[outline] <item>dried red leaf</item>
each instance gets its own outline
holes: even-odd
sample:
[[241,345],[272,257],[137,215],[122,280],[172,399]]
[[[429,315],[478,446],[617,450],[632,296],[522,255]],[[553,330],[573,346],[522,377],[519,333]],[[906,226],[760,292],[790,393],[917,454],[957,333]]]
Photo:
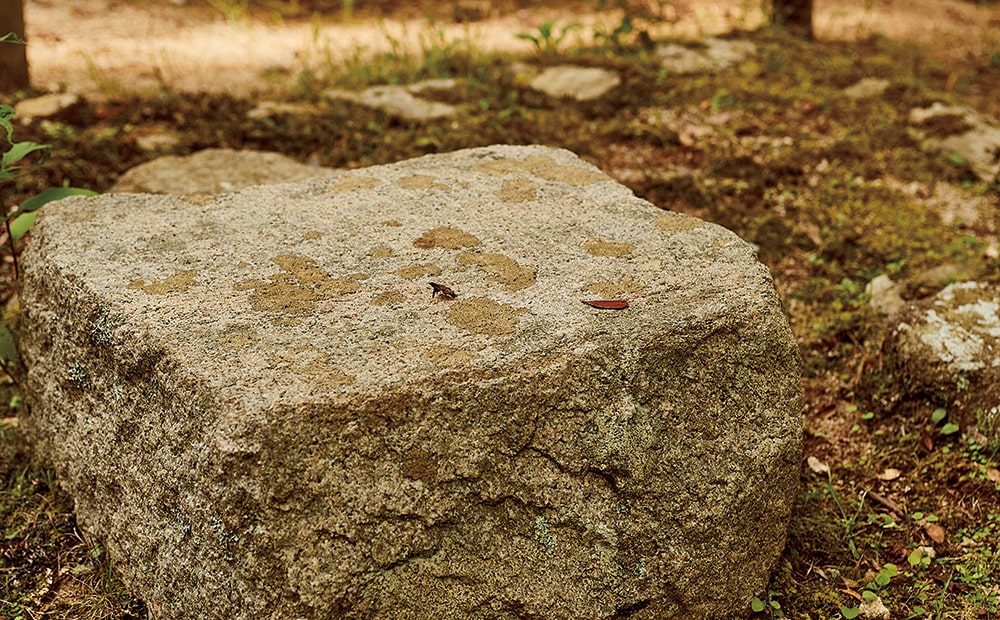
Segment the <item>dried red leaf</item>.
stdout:
[[601,309],[620,310],[627,308],[629,305],[626,300],[581,300],[583,303],[595,308]]

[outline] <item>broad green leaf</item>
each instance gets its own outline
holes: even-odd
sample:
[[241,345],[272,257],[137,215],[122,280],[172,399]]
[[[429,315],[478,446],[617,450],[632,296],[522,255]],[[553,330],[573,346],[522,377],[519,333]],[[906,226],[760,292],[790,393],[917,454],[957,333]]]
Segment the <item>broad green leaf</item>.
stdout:
[[960,429],[959,425],[952,423],[947,423],[942,427],[941,432],[944,435],[950,435],[958,432]]
[[931,421],[935,424],[940,423],[946,417],[947,413],[945,409],[941,408],[936,408],[932,413],[931,417]]
[[7,168],[13,164],[21,160],[29,154],[36,151],[43,151],[47,152],[52,147],[28,141],[13,143],[9,150],[3,154],[2,161],[2,167]]
[[850,607],[842,606],[840,611],[842,616],[847,620],[853,620],[858,617],[860,612],[859,608],[855,607]]
[[909,555],[907,559],[908,563],[912,566],[916,566],[920,564],[923,558],[923,554],[920,549],[914,549]]
[[18,355],[13,335],[6,326],[0,323],[0,362],[7,364],[16,362]]
[[765,603],[761,599],[754,597],[751,601],[751,608],[754,613],[758,613],[764,611],[765,607]]
[[11,235],[15,241],[20,239],[32,227],[37,216],[37,210],[46,204],[74,195],[83,195],[88,197],[97,193],[87,189],[60,187],[58,188],[49,188],[26,200],[9,216]]

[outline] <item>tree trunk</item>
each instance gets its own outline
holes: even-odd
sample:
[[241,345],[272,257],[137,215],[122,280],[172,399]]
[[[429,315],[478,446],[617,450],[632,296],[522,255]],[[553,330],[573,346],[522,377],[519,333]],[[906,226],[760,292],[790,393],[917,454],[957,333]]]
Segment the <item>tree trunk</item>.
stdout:
[[[0,93],[11,93],[16,90],[27,88],[29,84],[28,68],[25,45],[10,43],[0,43]],[[23,0],[0,0],[0,37],[13,31],[21,40],[25,39],[25,32],[23,12]]]
[[784,28],[794,35],[810,39],[814,38],[812,26],[813,0],[772,0],[771,20],[773,24]]

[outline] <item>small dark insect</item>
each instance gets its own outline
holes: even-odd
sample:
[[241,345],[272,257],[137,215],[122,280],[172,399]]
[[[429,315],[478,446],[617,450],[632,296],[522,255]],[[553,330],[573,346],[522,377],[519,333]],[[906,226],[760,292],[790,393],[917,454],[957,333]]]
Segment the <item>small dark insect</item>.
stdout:
[[450,287],[434,282],[429,283],[432,288],[432,300],[440,295],[442,299],[449,299],[447,300],[455,299],[457,295]]
[[627,308],[629,305],[626,300],[581,300],[583,303],[595,308],[601,309],[620,310]]

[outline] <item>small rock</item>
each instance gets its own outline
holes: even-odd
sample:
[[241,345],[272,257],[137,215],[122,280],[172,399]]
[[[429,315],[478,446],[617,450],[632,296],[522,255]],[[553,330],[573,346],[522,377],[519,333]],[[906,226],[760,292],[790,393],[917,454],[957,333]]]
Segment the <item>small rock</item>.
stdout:
[[859,610],[862,617],[877,620],[891,620],[891,613],[878,596],[874,600],[863,600],[859,606]]
[[900,295],[899,286],[888,275],[882,274],[870,281],[866,287],[866,292],[870,297],[870,304],[877,311],[885,315],[892,315],[906,304]]
[[302,103],[281,102],[273,101],[261,101],[254,109],[247,113],[247,118],[252,119],[260,119],[283,115],[297,115],[304,116],[318,113],[318,108],[314,105]]
[[844,89],[843,94],[849,98],[854,99],[860,99],[877,97],[883,94],[890,84],[889,80],[873,78],[865,78]]
[[679,74],[718,71],[729,67],[756,53],[756,46],[751,42],[743,40],[726,40],[709,37],[703,41],[704,47],[695,48],[676,44],[671,44],[660,47],[655,51],[660,63],[664,68]]
[[[913,135],[921,141],[921,148],[959,156],[967,162],[971,170],[982,180],[990,182],[1000,178],[1000,159],[996,155],[1000,150],[1000,128],[993,119],[987,118],[972,109],[961,106],[944,106],[938,102],[927,108],[916,108],[911,110],[909,118]],[[930,130],[934,119],[944,119],[948,117],[959,117],[956,132],[949,135],[940,136]]]
[[36,118],[55,119],[63,118],[72,113],[83,101],[78,95],[70,93],[52,93],[33,98],[22,100],[15,105],[15,114],[22,124],[27,124]]
[[597,99],[621,83],[620,77],[614,72],[606,69],[568,65],[549,67],[531,81],[531,87],[554,97],[569,97],[579,101],[584,101]]
[[302,180],[332,174],[331,169],[303,164],[277,153],[223,149],[207,149],[188,156],[164,156],[135,167],[126,172],[108,192],[116,193],[193,194],[211,194],[235,191],[249,186]]
[[429,89],[446,89],[455,87],[455,80],[429,80],[405,86],[374,86],[358,92],[339,89],[329,89],[323,92],[327,98],[353,101],[371,107],[381,109],[393,116],[409,120],[429,120],[454,116],[458,109],[452,105],[425,100],[414,95]]
[[950,285],[932,298],[908,305],[893,316],[887,328],[884,350],[886,365],[896,376],[896,382],[906,394],[930,400],[949,407],[949,417],[952,413],[971,430],[974,424],[990,444],[1000,442],[1000,287],[971,281]]
[[179,143],[180,139],[177,134],[170,131],[156,131],[145,135],[141,135],[136,138],[136,144],[145,151],[166,151],[171,149]]

